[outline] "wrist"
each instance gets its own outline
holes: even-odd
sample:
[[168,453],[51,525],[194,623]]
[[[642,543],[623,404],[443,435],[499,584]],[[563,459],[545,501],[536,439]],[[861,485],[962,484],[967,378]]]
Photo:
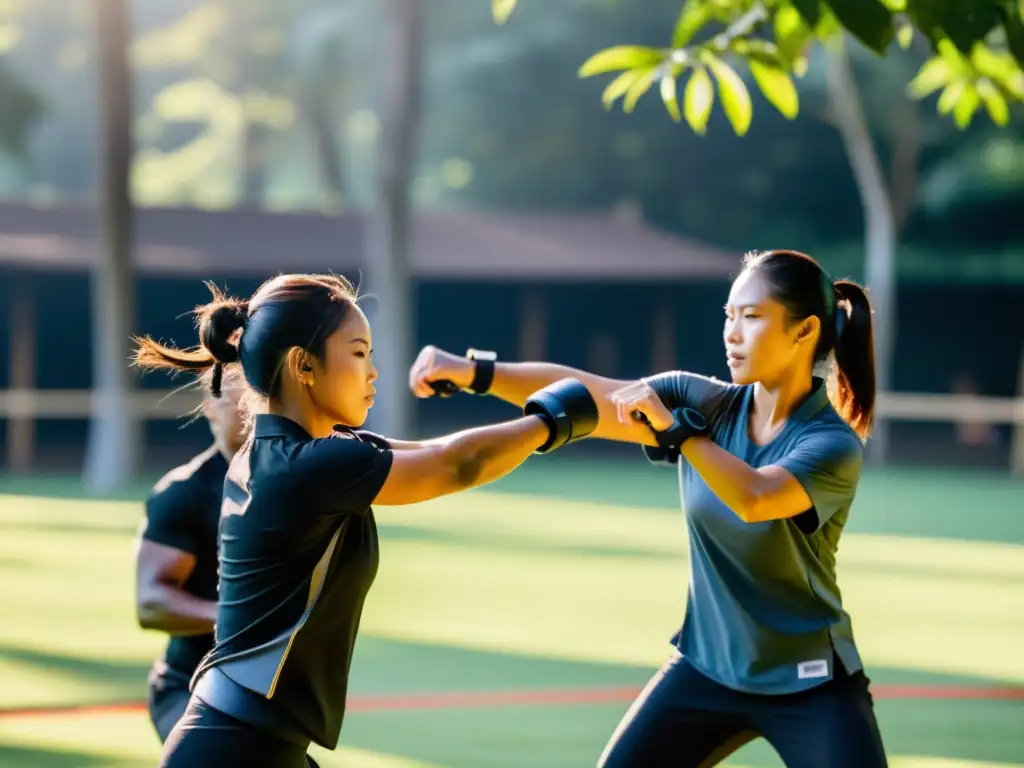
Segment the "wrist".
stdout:
[[497,356],[495,352],[471,348],[466,351],[465,357],[470,363],[470,380],[461,387],[477,395],[486,395],[490,389],[494,379]]
[[652,428],[659,446],[663,451],[672,452],[680,452],[687,441],[694,437],[707,437],[710,431],[709,426],[701,413],[691,408],[682,407],[672,410],[673,421],[664,429]]

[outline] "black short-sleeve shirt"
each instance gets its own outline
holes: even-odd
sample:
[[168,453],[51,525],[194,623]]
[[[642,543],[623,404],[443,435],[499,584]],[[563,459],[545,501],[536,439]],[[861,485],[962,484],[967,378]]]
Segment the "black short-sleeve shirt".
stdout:
[[214,666],[244,687],[266,698],[281,716],[300,728],[314,741],[332,750],[337,744],[345,709],[349,671],[364,601],[378,569],[378,535],[370,505],[382,487],[391,468],[392,453],[385,440],[366,433],[338,428],[332,437],[313,439],[297,423],[280,416],[258,415],[253,437],[236,456],[228,469],[220,526],[220,594],[215,646],[201,664],[196,677]]
[[[218,583],[217,537],[223,487],[229,462],[214,445],[188,462],[170,471],[154,486],[146,502],[142,538],[186,552],[196,557],[192,572],[181,588],[202,599],[216,600]],[[164,660],[170,667],[186,676],[191,676],[202,658],[213,646],[213,633],[191,636],[172,636],[164,653]]]

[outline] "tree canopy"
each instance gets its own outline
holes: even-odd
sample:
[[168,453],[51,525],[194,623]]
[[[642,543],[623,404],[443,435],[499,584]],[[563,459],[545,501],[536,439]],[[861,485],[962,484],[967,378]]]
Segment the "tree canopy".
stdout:
[[[731,56],[745,63],[757,87],[780,113],[791,119],[799,112],[798,94],[792,79],[807,72],[809,47],[816,42],[840,46],[847,35],[882,57],[894,42],[907,49],[917,34],[930,43],[932,54],[908,86],[908,94],[917,99],[938,92],[937,111],[951,115],[958,128],[966,128],[982,106],[997,126],[1009,121],[1009,102],[1024,102],[1024,0],[710,0],[684,0],[664,47],[621,44],[596,52],[581,65],[578,75],[586,77],[618,72],[602,93],[602,101],[608,109],[621,99],[623,111],[632,112],[640,98],[656,85],[670,117],[679,123],[684,119],[697,134],[704,134],[717,96],[736,134],[745,135],[752,121],[752,104],[747,85],[727,58]],[[491,0],[496,22],[508,21],[518,0]],[[679,85],[686,80],[680,105]]]

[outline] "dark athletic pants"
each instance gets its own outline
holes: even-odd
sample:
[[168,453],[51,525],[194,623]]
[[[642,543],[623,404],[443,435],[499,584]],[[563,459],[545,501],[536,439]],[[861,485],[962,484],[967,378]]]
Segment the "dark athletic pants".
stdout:
[[847,676],[837,659],[835,679],[802,693],[769,696],[743,693],[722,686],[699,673],[680,654],[673,655],[657,673],[624,716],[599,761],[600,768],[701,768],[715,765],[753,738],[764,736],[777,751],[788,768],[885,768],[887,761],[874,713],[868,678],[861,672]]
[[194,695],[190,700],[185,712],[165,743],[160,768],[296,768],[318,768],[316,762],[306,755],[307,746],[276,737],[214,709]]
[[157,661],[151,669],[148,678],[148,707],[151,721],[161,741],[165,742],[174,726],[184,713],[190,697],[189,687],[190,677],[172,668],[162,661]]

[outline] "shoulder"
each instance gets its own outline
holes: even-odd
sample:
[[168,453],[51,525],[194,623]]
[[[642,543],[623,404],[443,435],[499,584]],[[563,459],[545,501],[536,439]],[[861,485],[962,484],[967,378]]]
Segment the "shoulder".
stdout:
[[392,453],[386,440],[375,435],[347,429],[336,429],[329,437],[315,438],[294,443],[286,453],[293,472],[305,479],[324,479],[331,482],[364,472],[367,466],[390,460]]
[[863,463],[865,447],[859,436],[829,405],[821,414],[803,425],[794,435],[784,457],[780,460],[783,465],[809,472],[827,473],[831,475],[842,476],[852,480],[859,476]]
[[208,473],[217,466],[218,457],[225,472],[227,465],[214,446],[197,455],[188,462],[173,468],[160,478],[151,489],[146,504],[157,502],[163,503],[190,502],[194,499],[198,490],[206,481]]
[[742,397],[747,388],[743,386],[723,381],[715,377],[679,370],[661,373],[644,379],[670,409],[682,406],[693,408],[701,412],[712,424],[729,412],[734,405],[742,401]]

